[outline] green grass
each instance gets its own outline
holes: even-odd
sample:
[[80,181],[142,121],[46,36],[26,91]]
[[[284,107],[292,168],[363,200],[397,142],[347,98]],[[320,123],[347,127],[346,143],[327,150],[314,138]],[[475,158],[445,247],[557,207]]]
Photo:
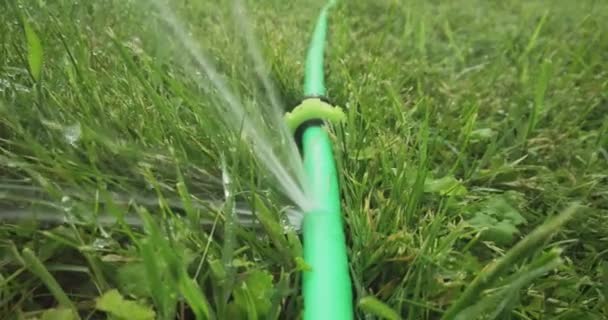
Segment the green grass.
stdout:
[[[382,1],[342,1],[331,15],[327,65],[328,97],[346,110],[347,122],[332,130],[338,162],[357,317],[368,319],[606,319],[608,315],[608,24],[608,3],[601,1]],[[134,318],[188,319],[301,318],[300,272],[305,268],[299,235],[280,226],[281,210],[288,204],[234,130],[227,130],[217,107],[219,99],[196,82],[190,61],[142,1],[5,1],[0,3],[0,221],[0,319],[120,318],[126,307]],[[248,1],[249,11],[272,77],[286,106],[296,106],[300,98],[304,51],[321,1]],[[250,106],[268,104],[230,13],[230,2],[179,1],[177,12],[232,86]],[[243,203],[254,210],[261,227],[240,225],[229,212]],[[230,172],[231,183],[222,183],[222,171]]]

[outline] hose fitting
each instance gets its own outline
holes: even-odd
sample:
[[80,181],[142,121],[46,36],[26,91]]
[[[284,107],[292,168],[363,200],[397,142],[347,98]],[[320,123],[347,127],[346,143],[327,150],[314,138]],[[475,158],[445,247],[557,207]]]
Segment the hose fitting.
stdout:
[[336,124],[345,121],[346,116],[341,108],[337,106],[333,106],[319,98],[308,98],[303,100],[301,104],[295,107],[292,111],[285,114],[285,121],[291,133],[295,133],[298,128],[303,124],[312,120],[322,120]]

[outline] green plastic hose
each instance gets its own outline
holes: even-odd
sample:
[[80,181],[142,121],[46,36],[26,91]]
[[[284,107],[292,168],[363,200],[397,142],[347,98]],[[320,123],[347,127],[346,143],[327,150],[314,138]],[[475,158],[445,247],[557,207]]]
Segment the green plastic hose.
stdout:
[[[306,191],[315,204],[315,209],[305,213],[303,225],[304,259],[312,269],[303,273],[304,319],[327,319],[336,320],[353,318],[352,293],[347,254],[340,207],[340,195],[336,168],[330,139],[324,127],[315,125],[306,128],[302,136],[302,149],[304,166],[307,180]],[[306,59],[304,86],[304,97],[324,97],[325,93],[323,57],[327,27],[328,10],[334,5],[336,1],[330,1],[322,9],[315,27]]]
[[324,50],[327,31],[327,18],[329,10],[335,5],[336,1],[334,0],[330,0],[322,9],[319,15],[309,46],[306,59],[304,81],[304,93],[305,97],[323,97],[326,93],[324,77]]
[[306,213],[303,221],[304,259],[312,269],[303,273],[304,319],[329,319],[336,320],[353,318],[351,285],[340,208],[339,188],[330,139],[324,128],[318,126],[314,126],[306,129],[303,135],[303,143],[304,165],[308,180],[308,190],[311,197],[317,203],[317,209]]

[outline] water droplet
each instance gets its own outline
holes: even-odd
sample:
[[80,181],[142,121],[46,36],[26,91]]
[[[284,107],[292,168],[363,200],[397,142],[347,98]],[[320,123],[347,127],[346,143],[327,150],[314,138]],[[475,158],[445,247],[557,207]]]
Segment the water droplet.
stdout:
[[107,239],[97,238],[96,238],[91,245],[92,248],[96,250],[102,250],[106,248],[111,247],[112,243],[112,241]]
[[13,83],[13,86],[16,91],[25,93],[29,93],[31,91],[30,88],[29,88],[18,83]]
[[287,209],[284,217],[282,222],[285,233],[291,230],[298,231],[301,229],[302,221],[303,221],[304,213],[300,211],[292,209]]
[[64,136],[68,143],[73,146],[76,146],[76,142],[80,139],[81,133],[81,128],[79,123],[76,123],[76,124],[69,126],[64,129]]
[[4,78],[0,79],[0,92],[4,92],[6,89],[10,87],[10,82],[6,79],[2,79]]
[[[71,213],[71,212],[73,208],[74,204],[72,200],[69,196],[63,196],[61,199],[61,204],[62,208],[65,212],[66,213]],[[75,218],[70,215],[70,217],[67,217],[66,215],[66,219],[69,218]]]
[[137,55],[142,55],[144,52],[141,39],[138,37],[134,37],[125,45],[130,49],[131,49],[134,54]]

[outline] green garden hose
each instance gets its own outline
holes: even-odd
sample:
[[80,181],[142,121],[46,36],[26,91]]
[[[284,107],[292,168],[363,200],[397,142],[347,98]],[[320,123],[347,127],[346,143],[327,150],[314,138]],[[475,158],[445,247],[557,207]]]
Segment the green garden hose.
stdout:
[[[301,138],[304,167],[306,174],[306,192],[314,202],[314,210],[305,213],[303,225],[304,259],[311,269],[303,273],[304,319],[327,319],[336,320],[353,318],[352,293],[346,246],[340,207],[340,196],[337,173],[330,138],[325,128],[313,121],[313,125],[304,126]],[[327,30],[327,18],[329,9],[336,3],[332,0],[323,7],[317,21],[308,51],[305,68],[304,85],[304,96],[308,98],[287,117],[289,126],[293,129],[306,123],[310,124],[310,120],[321,120],[338,121],[343,119],[344,115],[341,110],[321,101],[326,93],[324,79],[323,55]]]
[[311,126],[304,131],[303,139],[304,166],[308,181],[308,191],[317,204],[316,209],[304,215],[303,229],[304,243],[304,258],[307,264],[311,267],[311,271],[305,271],[303,275],[304,319],[353,319],[351,286],[345,241],[340,210],[340,204],[338,180],[329,137],[325,129],[319,126]]
[[310,97],[323,97],[326,93],[324,77],[324,52],[327,30],[328,11],[334,6],[336,2],[335,0],[330,0],[322,9],[319,15],[309,46],[307,54],[305,66],[304,89],[305,96]]

